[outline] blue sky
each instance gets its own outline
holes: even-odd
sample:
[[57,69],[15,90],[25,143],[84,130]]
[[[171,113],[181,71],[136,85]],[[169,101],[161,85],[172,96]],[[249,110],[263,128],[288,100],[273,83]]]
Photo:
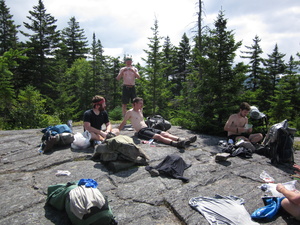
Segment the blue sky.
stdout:
[[[189,38],[194,37],[197,20],[198,4],[198,0],[154,0],[150,1],[140,0],[61,0],[42,0],[48,12],[57,19],[58,29],[62,29],[68,26],[69,19],[74,16],[91,44],[92,36],[95,32],[96,39],[100,39],[104,48],[104,54],[116,57],[120,56],[122,58],[124,54],[132,55],[134,62],[139,62],[143,65],[142,57],[147,57],[143,50],[148,49],[149,37],[152,37],[152,28],[156,17],[158,24],[159,35],[163,37],[169,36],[173,45],[178,46],[183,34],[186,33]],[[236,41],[243,41],[243,47],[238,50],[237,54],[239,57],[241,51],[245,50],[244,45],[251,46],[255,35],[259,36],[261,40],[260,44],[264,52],[263,56],[267,58],[267,54],[271,54],[277,43],[280,52],[286,54],[286,62],[292,54],[296,58],[296,53],[300,51],[300,0],[254,0],[250,1],[240,0],[203,0],[204,5],[203,24],[213,28],[213,24],[220,10],[224,11],[225,16],[228,20],[228,29],[234,31]],[[26,31],[22,23],[30,21],[25,17],[29,15],[29,10],[33,10],[33,6],[38,5],[38,0],[5,0],[6,4],[10,9],[15,24],[21,25],[20,29]],[[238,56],[235,60],[242,61]]]

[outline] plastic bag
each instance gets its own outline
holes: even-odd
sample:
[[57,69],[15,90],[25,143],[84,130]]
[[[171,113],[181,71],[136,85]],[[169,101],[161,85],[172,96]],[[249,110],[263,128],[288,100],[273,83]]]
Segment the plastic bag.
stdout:
[[81,133],[77,132],[74,136],[74,140],[72,144],[71,145],[72,149],[76,149],[75,150],[88,148],[90,145],[91,134],[87,131],[83,132],[85,133]]
[[274,178],[270,176],[267,172],[263,170],[261,174],[260,173],[260,177],[263,181],[264,179],[264,182],[269,183],[274,183]]
[[[276,190],[276,188],[277,184],[271,183],[266,183],[268,184],[263,184],[263,186],[266,190],[266,192],[271,192],[273,197],[280,197],[278,198],[284,197],[284,195]],[[297,181],[298,180],[294,180],[284,183],[281,184],[284,185],[286,189],[291,190],[291,191],[295,190],[295,185]]]
[[265,206],[260,208],[256,210],[251,214],[251,218],[254,219],[267,219],[269,220],[274,218],[278,212],[281,205],[281,202],[283,198],[271,197],[265,197],[263,199]]

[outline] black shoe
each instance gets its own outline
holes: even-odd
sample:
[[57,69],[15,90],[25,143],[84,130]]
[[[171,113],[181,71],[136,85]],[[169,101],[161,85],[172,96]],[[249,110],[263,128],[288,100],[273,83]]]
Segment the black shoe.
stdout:
[[187,145],[187,142],[185,141],[179,141],[176,143],[176,147],[179,148],[185,148],[185,145]]
[[190,143],[194,143],[197,139],[197,136],[193,136],[188,139],[190,142]]
[[109,139],[112,138],[117,136],[113,133],[109,132],[106,136],[106,139]]

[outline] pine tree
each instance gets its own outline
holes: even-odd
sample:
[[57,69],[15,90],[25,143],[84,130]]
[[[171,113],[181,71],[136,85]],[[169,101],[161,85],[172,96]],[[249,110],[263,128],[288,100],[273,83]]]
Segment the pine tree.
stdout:
[[108,93],[106,91],[107,85],[104,83],[105,79],[105,75],[104,71],[105,67],[105,59],[103,53],[104,52],[103,47],[100,40],[96,40],[96,37],[94,32],[93,37],[92,46],[90,50],[90,53],[92,60],[91,62],[93,70],[93,91],[95,95],[98,94],[99,94],[99,90],[105,91],[104,93]]
[[215,23],[215,28],[210,31],[210,36],[206,37],[205,40],[207,47],[204,52],[207,59],[203,68],[203,78],[199,83],[197,88],[202,100],[200,107],[200,111],[198,114],[198,123],[202,130],[206,132],[213,132],[222,131],[225,121],[232,112],[234,107],[240,103],[239,95],[242,93],[243,83],[245,79],[246,66],[240,63],[235,66],[233,65],[236,51],[241,45],[241,42],[235,42],[234,36],[232,31],[227,31],[227,22],[222,11],[221,10]]
[[29,57],[29,59],[24,66],[23,70],[23,74],[28,81],[28,84],[31,84],[38,88],[42,93],[49,93],[47,86],[48,82],[52,79],[54,75],[51,70],[51,64],[55,49],[57,48],[59,40],[59,31],[56,31],[57,26],[55,24],[57,20],[52,16],[50,14],[46,13],[46,9],[42,1],[43,0],[39,0],[38,5],[33,7],[34,11],[29,11],[30,16],[26,16],[30,21],[30,23],[24,22],[25,29],[26,28],[32,32],[28,33],[21,31],[22,34],[29,38],[29,41],[26,42],[25,46],[30,49],[27,54]]
[[11,48],[16,50],[17,46],[17,43],[18,39],[17,35],[18,31],[16,30],[21,26],[19,25],[14,25],[14,20],[12,20],[12,16],[13,17],[10,13],[9,9],[6,5],[4,0],[0,0],[0,55],[2,55]]
[[64,54],[66,57],[68,63],[68,67],[71,67],[75,60],[81,58],[86,58],[86,54],[87,54],[89,50],[88,47],[88,42],[83,29],[80,28],[79,22],[76,21],[75,17],[71,17],[67,27],[62,31],[63,41],[65,43],[66,47],[66,51]]
[[248,55],[249,56],[241,56],[241,58],[245,58],[250,60],[248,66],[249,64],[249,69],[248,71],[249,75],[247,78],[247,84],[246,88],[252,91],[255,91],[258,87],[259,78],[263,75],[264,71],[264,69],[260,66],[263,66],[263,57],[262,59],[261,55],[263,52],[259,44],[261,40],[257,35],[256,35],[254,39],[253,40],[253,45],[249,46],[244,46],[249,50],[247,51],[242,51],[242,53],[244,53]]
[[261,95],[257,96],[262,106],[261,110],[268,110],[270,107],[270,103],[271,99],[275,97],[275,90],[280,78],[284,73],[286,68],[283,58],[286,55],[279,52],[277,44],[276,44],[273,51],[271,55],[268,54],[268,58],[264,60],[265,64],[265,72],[264,76],[261,77],[260,82],[260,94]]
[[164,76],[164,70],[163,72],[164,65],[162,65],[162,58],[163,54],[161,50],[162,47],[159,41],[163,38],[159,36],[158,26],[158,22],[159,21],[155,20],[154,25],[151,29],[153,32],[153,37],[149,38],[150,42],[148,45],[150,50],[145,50],[146,54],[147,52],[146,66],[145,70],[148,82],[147,88],[149,91],[149,102],[152,102],[152,108],[151,110],[153,115],[158,113],[162,115],[167,112],[166,107],[168,101],[170,97],[170,92],[167,87],[167,80]]
[[178,89],[177,82],[177,73],[176,69],[177,63],[177,56],[176,47],[172,45],[172,44],[170,39],[168,35],[165,39],[162,49],[162,64],[164,67],[163,69],[164,73],[163,75],[166,80],[171,82],[173,84],[168,88],[172,90],[173,95],[179,95],[180,93]]
[[186,79],[189,69],[191,61],[191,52],[190,54],[191,48],[188,37],[187,37],[186,33],[184,33],[177,49],[177,62],[176,66],[177,70],[177,74],[176,78],[177,82],[176,82],[179,87],[178,91],[181,92],[183,88],[183,83],[186,82],[187,77]]

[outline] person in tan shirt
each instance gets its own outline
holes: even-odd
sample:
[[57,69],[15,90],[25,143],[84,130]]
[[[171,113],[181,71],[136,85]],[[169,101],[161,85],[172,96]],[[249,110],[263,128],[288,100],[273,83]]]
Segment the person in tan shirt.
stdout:
[[122,99],[122,115],[124,116],[127,110],[127,105],[131,100],[131,103],[136,96],[135,81],[135,79],[140,79],[140,76],[136,67],[132,66],[132,58],[128,57],[125,60],[126,66],[120,69],[120,71],[116,79],[119,80],[122,78],[123,78],[123,82]]
[[139,138],[144,139],[149,139],[147,140],[153,139],[172,146],[180,148],[184,148],[187,145],[196,141],[197,137],[198,136],[194,136],[187,139],[180,138],[169,133],[157,129],[151,128],[149,128],[146,124],[144,120],[143,111],[143,99],[138,97],[136,97],[133,101],[133,108],[127,111],[125,115],[124,119],[120,125],[119,126],[119,130],[121,131],[124,127],[126,125],[127,119],[131,121],[132,128],[133,127],[137,133]]
[[248,119],[247,116],[250,110],[250,105],[246,102],[242,102],[244,103],[241,103],[239,112],[235,114],[232,114],[227,121],[224,127],[224,130],[228,132],[228,140],[231,139],[235,142],[236,141],[240,139],[242,139],[246,141],[249,141],[254,144],[255,143],[259,142],[263,139],[263,135],[260,133],[251,134],[252,132],[252,127],[250,128],[247,127],[248,123]]

